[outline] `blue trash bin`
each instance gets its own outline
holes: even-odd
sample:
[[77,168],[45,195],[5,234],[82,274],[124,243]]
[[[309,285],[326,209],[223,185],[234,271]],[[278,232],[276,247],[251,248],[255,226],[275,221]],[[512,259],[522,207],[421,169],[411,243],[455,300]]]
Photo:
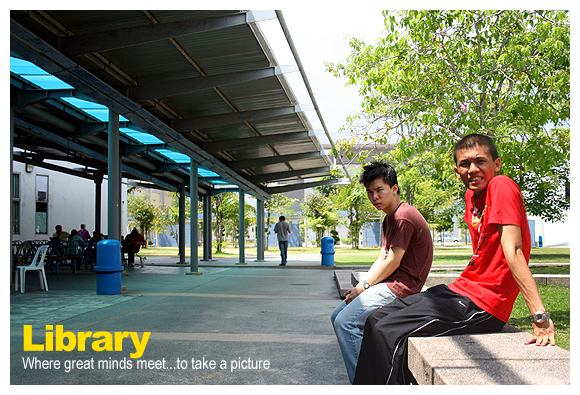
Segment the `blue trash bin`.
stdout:
[[334,253],[335,255],[334,246],[334,238],[330,237],[323,237],[321,240],[321,244],[322,266],[334,266]]
[[121,280],[123,268],[122,264],[121,243],[116,240],[103,240],[97,243],[97,263],[94,269],[97,276],[97,294],[105,295],[120,294],[122,289],[121,286]]

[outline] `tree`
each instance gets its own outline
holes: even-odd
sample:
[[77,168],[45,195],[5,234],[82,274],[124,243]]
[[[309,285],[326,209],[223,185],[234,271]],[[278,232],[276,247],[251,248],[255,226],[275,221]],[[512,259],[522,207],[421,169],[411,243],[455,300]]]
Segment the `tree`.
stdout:
[[146,240],[150,229],[153,228],[156,215],[156,209],[152,201],[148,200],[148,195],[143,195],[137,196],[132,193],[128,195],[127,207],[128,215],[138,224],[140,231],[144,236]]
[[[347,211],[347,220],[348,236],[351,240],[351,246],[354,250],[359,248],[359,238],[362,227],[367,223],[372,222],[376,222],[377,218],[381,218],[382,212],[378,212],[368,199],[365,187],[357,182],[345,185],[340,185],[336,187],[336,192],[334,195],[335,204],[339,210]],[[352,177],[356,177],[355,173]]]
[[[223,252],[223,249],[226,245],[226,236],[232,237],[235,246],[239,232],[239,195],[235,192],[226,192],[213,197],[212,211],[214,215],[215,221],[214,234],[215,238],[216,252]],[[256,223],[256,208],[246,203],[245,206],[245,226],[246,232],[251,224]]]
[[222,193],[213,197],[213,201],[212,210],[214,215],[215,221],[214,236],[216,248],[216,252],[223,252],[226,242],[226,228],[227,224],[236,219],[238,215],[237,206],[237,194],[230,192]]
[[349,78],[347,84],[360,86],[360,93],[364,98],[361,113],[348,118],[343,129],[354,136],[339,142],[338,147],[349,152],[355,144],[373,142],[377,144],[397,143],[398,159],[407,159],[430,152],[434,153],[429,168],[436,170],[430,175],[443,188],[449,187],[448,169],[452,169],[451,149],[461,137],[474,131],[494,136],[503,164],[503,173],[513,178],[523,191],[528,212],[552,221],[562,219],[570,205],[569,197],[564,191],[570,177],[569,157],[570,145],[570,24],[568,11],[425,11],[411,10],[399,12],[384,11],[386,34],[370,46],[355,38],[350,40],[351,53],[343,63],[327,64],[327,71]]
[[317,245],[320,245],[323,236],[325,231],[332,228],[337,225],[339,220],[337,211],[330,197],[326,196],[321,192],[315,188],[312,193],[307,196],[302,204],[303,211],[306,221],[306,226],[315,232]]
[[[173,191],[167,194],[171,199],[171,205],[161,205],[158,207],[155,222],[155,229],[157,232],[166,231],[175,239],[177,245],[179,245],[179,195]],[[185,198],[185,212],[186,224],[189,220],[190,216],[190,198]]]

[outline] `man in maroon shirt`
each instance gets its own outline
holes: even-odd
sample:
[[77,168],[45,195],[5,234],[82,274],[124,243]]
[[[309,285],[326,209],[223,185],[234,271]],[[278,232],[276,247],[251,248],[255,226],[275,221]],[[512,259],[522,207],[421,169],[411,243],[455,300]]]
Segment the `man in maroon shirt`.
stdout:
[[506,176],[497,176],[502,166],[494,142],[489,136],[473,134],[465,137],[456,145],[454,152],[455,172],[467,188],[465,219],[468,224],[473,244],[473,256],[461,276],[450,286],[441,285],[430,288],[425,292],[398,299],[388,305],[373,312],[367,319],[354,384],[410,384],[410,374],[407,367],[407,339],[411,336],[430,336],[492,332],[501,330],[510,315],[517,294],[520,290],[532,316],[533,334],[526,343],[542,346],[555,344],[554,325],[544,307],[535,282],[528,267],[531,240],[522,195],[516,184]]
[[382,238],[382,248],[378,258],[358,285],[346,291],[345,300],[338,305],[331,315],[331,319],[345,363],[350,382],[353,382],[366,318],[372,311],[393,301],[397,297],[404,297],[421,291],[431,267],[433,254],[433,244],[429,228],[425,220],[416,208],[402,201],[399,195],[399,187],[395,170],[391,165],[377,162],[365,166],[359,181],[366,186],[368,198],[375,207],[386,214],[383,221]]

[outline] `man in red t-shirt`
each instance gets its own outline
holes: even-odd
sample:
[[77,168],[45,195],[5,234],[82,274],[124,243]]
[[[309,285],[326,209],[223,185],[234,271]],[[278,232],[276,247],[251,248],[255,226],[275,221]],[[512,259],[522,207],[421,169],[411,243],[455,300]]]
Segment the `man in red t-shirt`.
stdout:
[[553,322],[545,310],[535,282],[528,267],[531,245],[529,228],[521,191],[513,181],[505,176],[497,176],[502,166],[494,142],[489,136],[473,134],[465,137],[457,144],[454,151],[455,171],[466,187],[466,209],[464,219],[468,223],[473,245],[473,255],[461,276],[450,286],[440,285],[430,288],[425,292],[398,299],[388,305],[373,312],[367,319],[355,377],[354,384],[410,384],[410,374],[406,365],[407,357],[407,339],[411,336],[431,336],[482,333],[500,331],[509,318],[517,294],[521,291],[532,316],[533,334],[526,343],[542,346],[555,344],[555,334]]

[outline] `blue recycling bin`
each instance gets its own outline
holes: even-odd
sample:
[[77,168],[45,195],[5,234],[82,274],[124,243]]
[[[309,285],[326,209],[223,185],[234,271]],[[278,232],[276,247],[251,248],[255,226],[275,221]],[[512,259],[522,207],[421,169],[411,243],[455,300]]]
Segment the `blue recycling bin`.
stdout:
[[97,294],[105,295],[120,294],[122,289],[121,284],[122,271],[124,270],[122,263],[121,243],[116,240],[103,240],[97,243],[97,263],[94,269],[96,273],[97,281]]
[[321,240],[321,244],[322,266],[334,266],[334,253],[335,255],[334,246],[334,237],[323,237]]

